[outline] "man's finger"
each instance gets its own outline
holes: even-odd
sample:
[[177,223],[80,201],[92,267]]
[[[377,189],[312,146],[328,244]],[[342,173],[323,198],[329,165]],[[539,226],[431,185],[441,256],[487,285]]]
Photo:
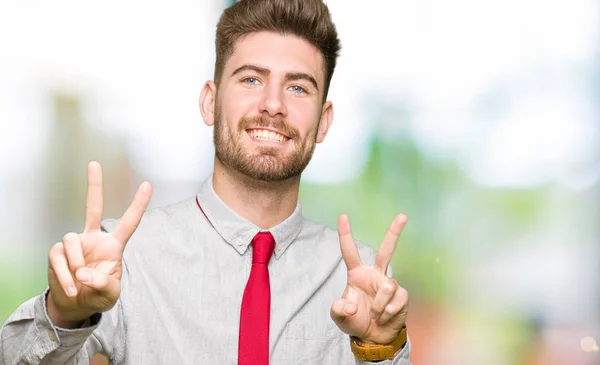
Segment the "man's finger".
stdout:
[[82,243],[81,236],[76,233],[67,233],[63,238],[63,243],[64,251],[68,261],[69,268],[72,273],[75,273],[80,267],[85,266],[85,262],[83,254]]
[[76,296],[77,290],[75,286],[73,277],[69,269],[66,256],[65,256],[63,244],[62,242],[58,242],[58,243],[54,245],[50,251],[49,256],[49,263],[50,269],[54,272],[59,283],[61,287],[67,296],[72,297]]
[[408,292],[403,288],[399,286],[396,290],[393,297],[387,305],[379,318],[377,323],[380,325],[383,325],[387,323],[393,318],[397,316],[404,311],[405,313],[408,302]]
[[358,308],[355,302],[342,298],[337,300],[333,303],[330,311],[330,315],[333,321],[338,325],[342,323],[349,316],[356,314]]
[[338,219],[338,230],[340,245],[341,253],[347,267],[347,270],[351,270],[362,265],[362,263],[359,254],[358,249],[352,236],[349,218],[346,214],[341,214]]
[[93,161],[88,164],[88,177],[86,203],[85,224],[84,232],[100,231],[100,228],[103,210],[102,171],[101,166],[97,161]]
[[371,304],[371,309],[370,316],[372,320],[378,321],[384,312],[385,308],[395,295],[396,290],[398,286],[396,282],[391,278],[384,277],[381,282],[374,298]]
[[152,193],[152,188],[149,182],[142,182],[135,195],[132,202],[120,220],[114,232],[114,236],[125,245],[131,236],[136,230],[147,207]]
[[399,237],[407,221],[407,216],[403,214],[399,214],[394,219],[390,225],[378,250],[377,253],[374,266],[381,272],[385,274],[394,252]]

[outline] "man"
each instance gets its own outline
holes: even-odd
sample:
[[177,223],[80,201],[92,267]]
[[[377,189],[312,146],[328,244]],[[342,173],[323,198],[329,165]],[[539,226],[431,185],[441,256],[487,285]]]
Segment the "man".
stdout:
[[407,292],[386,274],[399,235],[406,222],[406,215],[395,216],[377,253],[353,240],[347,215],[339,216],[337,232],[303,218],[297,199],[301,173],[310,160],[316,143],[322,143],[333,120],[332,102],[325,101],[340,45],[329,12],[321,0],[242,0],[224,11],[217,27],[215,76],[204,85],[200,98],[200,111],[207,126],[214,126],[215,158],[214,171],[194,199],[145,212],[152,191],[149,183],[143,182],[122,219],[101,221],[103,204],[101,167],[96,161],[89,164],[86,214],[83,234],[69,233],[49,251],[48,291],[24,303],[11,315],[0,333],[1,359],[5,364],[86,364],[95,353],[107,354],[112,364],[341,364],[377,362],[410,365],[410,344],[406,338]]

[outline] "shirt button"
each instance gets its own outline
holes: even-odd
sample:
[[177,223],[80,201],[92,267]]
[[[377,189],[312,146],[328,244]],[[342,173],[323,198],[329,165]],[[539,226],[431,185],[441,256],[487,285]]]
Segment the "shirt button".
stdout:
[[277,245],[277,251],[281,251],[282,247],[281,245]]
[[241,239],[237,239],[233,242],[239,247],[243,246],[242,245],[242,241]]
[[49,331],[48,334],[48,338],[52,341],[56,341],[57,339],[56,335],[54,331]]

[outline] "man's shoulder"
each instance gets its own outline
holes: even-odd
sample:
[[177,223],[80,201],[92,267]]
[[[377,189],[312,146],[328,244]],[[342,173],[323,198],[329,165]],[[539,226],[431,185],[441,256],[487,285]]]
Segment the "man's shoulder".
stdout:
[[[197,210],[195,199],[195,196],[184,200],[167,205],[148,209],[143,215],[138,228],[137,227],[136,232],[157,229],[163,229],[171,225],[183,224],[193,217],[193,213]],[[117,218],[109,218],[102,221],[102,229],[107,232],[111,232],[115,230],[120,220]]]

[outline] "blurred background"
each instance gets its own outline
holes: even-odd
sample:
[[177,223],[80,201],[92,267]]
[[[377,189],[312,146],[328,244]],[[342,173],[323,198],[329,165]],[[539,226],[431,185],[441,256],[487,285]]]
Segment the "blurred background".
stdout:
[[[409,323],[414,365],[482,364],[491,365],[600,364],[600,280],[598,236],[600,168],[600,5],[596,0],[369,0],[328,0],[329,6],[344,45],[329,95],[335,106],[335,123],[304,175],[301,198],[305,215],[335,227],[338,213],[349,212],[356,238],[376,248],[397,211],[410,216],[393,261],[395,277],[411,294]],[[233,1],[211,0],[152,2],[110,0],[101,2],[19,0],[0,3],[0,324],[18,305],[46,288],[47,252],[67,231],[82,231],[87,162],[94,159],[103,163],[105,182],[105,217],[120,217],[142,179],[154,184],[153,207],[192,197],[213,168],[212,130],[203,124],[196,103],[204,81],[213,77],[215,25],[222,10]]]

